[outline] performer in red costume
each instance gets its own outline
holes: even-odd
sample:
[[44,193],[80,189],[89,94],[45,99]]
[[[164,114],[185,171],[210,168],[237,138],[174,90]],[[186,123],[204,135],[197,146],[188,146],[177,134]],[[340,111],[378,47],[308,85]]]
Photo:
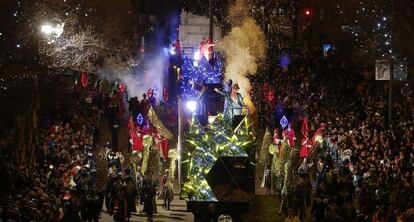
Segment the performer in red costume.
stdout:
[[209,38],[207,39],[203,38],[203,39],[200,43],[199,48],[200,58],[204,56],[207,61],[211,61],[213,58],[213,46],[215,46],[214,42]]
[[200,43],[199,48],[200,60],[201,58],[201,57],[205,55],[206,46],[207,42],[205,38],[203,38],[203,39]]
[[168,141],[165,137],[164,139],[158,131],[155,135],[154,139],[158,149],[161,157],[165,160],[167,160],[168,156]]
[[296,139],[294,130],[291,127],[291,122],[290,124],[289,122],[288,127],[283,133],[284,135],[287,139],[290,147],[293,148],[295,145],[295,141]]
[[211,38],[208,38],[207,43],[206,41],[204,52],[204,57],[208,60],[206,61],[211,61],[213,58],[213,46],[215,46],[215,45]]
[[132,150],[134,151],[138,151],[136,150],[142,151],[144,149],[143,144],[143,134],[142,136],[141,131],[139,127],[138,126],[135,134],[136,135],[131,138],[132,140]]
[[310,149],[312,145],[312,140],[309,140],[308,137],[303,137],[302,141],[301,142],[301,146],[300,153],[299,153],[301,158],[307,158],[309,154]]
[[130,141],[132,148],[132,150],[143,150],[143,143],[142,145],[143,136],[140,128],[135,126],[132,116],[131,115],[128,125],[129,135]]

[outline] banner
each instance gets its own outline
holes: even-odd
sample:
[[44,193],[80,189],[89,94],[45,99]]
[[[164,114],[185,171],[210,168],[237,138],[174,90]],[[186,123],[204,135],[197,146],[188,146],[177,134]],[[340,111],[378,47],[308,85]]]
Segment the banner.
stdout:
[[[206,40],[209,36],[209,27],[210,22],[208,17],[202,16],[198,16],[188,12],[182,11],[181,16],[181,23],[179,27],[179,39],[181,44],[181,48],[185,56],[189,54],[192,56],[194,52],[198,50],[200,43],[204,37]],[[222,31],[220,26],[214,25],[213,28],[213,41],[219,41],[222,37]]]
[[391,72],[391,61],[389,60],[376,60],[375,73],[375,80],[390,80]]
[[406,58],[397,58],[394,60],[393,73],[393,79],[399,81],[403,81],[407,80],[408,70],[408,62]]

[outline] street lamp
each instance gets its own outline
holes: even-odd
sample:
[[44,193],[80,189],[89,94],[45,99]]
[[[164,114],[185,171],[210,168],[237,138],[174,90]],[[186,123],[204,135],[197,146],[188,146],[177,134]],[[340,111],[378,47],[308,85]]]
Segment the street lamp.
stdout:
[[41,32],[47,35],[48,35],[52,34],[53,30],[54,30],[52,26],[49,24],[45,24],[41,26]]
[[64,30],[64,25],[66,25],[62,22],[63,23],[57,23],[56,25],[52,25],[48,23],[43,23],[45,24],[41,25],[40,31],[44,34],[49,38],[56,38],[60,37]]

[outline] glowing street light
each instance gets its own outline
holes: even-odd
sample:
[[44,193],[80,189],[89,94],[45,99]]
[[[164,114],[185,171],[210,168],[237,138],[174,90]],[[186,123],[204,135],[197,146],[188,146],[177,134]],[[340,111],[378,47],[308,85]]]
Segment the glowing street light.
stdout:
[[48,35],[52,34],[53,30],[53,27],[49,24],[45,24],[41,26],[41,32],[47,35]]
[[54,26],[48,23],[46,23],[42,25],[40,30],[41,30],[42,34],[43,33],[48,37],[52,37],[56,38],[60,36],[63,32],[64,28],[64,23],[57,24]]

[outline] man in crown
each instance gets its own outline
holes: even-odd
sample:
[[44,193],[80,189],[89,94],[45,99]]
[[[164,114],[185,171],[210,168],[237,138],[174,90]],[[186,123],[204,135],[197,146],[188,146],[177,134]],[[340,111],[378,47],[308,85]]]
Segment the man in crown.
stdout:
[[243,114],[242,113],[243,105],[243,99],[242,95],[238,92],[240,88],[238,84],[236,82],[235,85],[234,83],[230,92],[225,92],[221,91],[216,88],[215,87],[215,91],[225,97],[226,102],[225,102],[227,105],[227,109],[223,111],[225,119],[232,121],[234,117],[234,116]]

